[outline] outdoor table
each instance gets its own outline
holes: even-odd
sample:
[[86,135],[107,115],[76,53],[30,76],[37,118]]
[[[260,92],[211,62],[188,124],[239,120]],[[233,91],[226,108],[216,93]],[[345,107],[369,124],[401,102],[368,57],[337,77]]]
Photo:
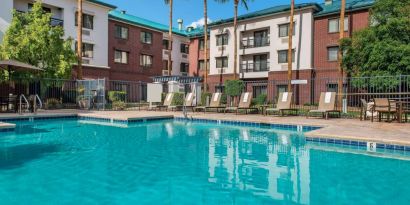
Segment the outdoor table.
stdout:
[[261,113],[262,115],[266,115],[267,113],[266,114],[266,109],[270,107],[270,105],[262,105],[258,106],[261,108]]

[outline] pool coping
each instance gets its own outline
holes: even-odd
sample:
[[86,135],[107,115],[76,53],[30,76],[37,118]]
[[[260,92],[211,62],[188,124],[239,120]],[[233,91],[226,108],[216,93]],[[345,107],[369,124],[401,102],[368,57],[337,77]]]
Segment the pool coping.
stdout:
[[0,117],[0,132],[14,131],[16,126],[15,124],[8,122],[15,121],[29,121],[37,119],[41,120],[60,119],[72,119],[76,118],[80,120],[86,120],[109,123],[114,123],[125,124],[139,122],[143,122],[159,120],[172,119],[179,121],[187,121],[220,124],[253,127],[290,130],[298,132],[303,132],[307,142],[317,142],[331,144],[339,144],[344,145],[368,147],[369,143],[373,143],[377,149],[383,149],[403,151],[410,151],[410,142],[391,140],[375,139],[363,137],[332,135],[311,134],[310,132],[326,127],[326,126],[299,124],[289,123],[291,124],[270,123],[238,120],[227,120],[189,117],[191,118],[180,117],[173,115],[153,116],[143,117],[119,118],[95,116],[91,116],[79,113],[71,114],[65,114],[39,115],[30,116]]

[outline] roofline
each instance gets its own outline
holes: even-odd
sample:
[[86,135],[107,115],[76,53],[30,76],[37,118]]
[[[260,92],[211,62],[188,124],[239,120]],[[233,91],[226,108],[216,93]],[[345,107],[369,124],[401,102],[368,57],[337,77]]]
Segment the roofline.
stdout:
[[[287,11],[291,9],[288,9],[284,11],[270,13],[262,15],[258,15],[241,19],[239,15],[237,20],[239,24],[240,21],[241,22],[254,19],[262,18],[270,16],[279,15],[285,13],[289,13],[289,11]],[[234,20],[232,19],[234,18],[227,18],[229,19],[224,19],[208,24],[208,28],[209,26],[210,28],[224,25],[228,24],[232,24]],[[316,3],[312,3],[312,4],[295,9],[295,11],[299,11],[307,9],[317,9],[317,10],[321,9],[320,5]],[[243,15],[247,15],[249,14],[245,14]],[[254,11],[257,12],[259,11]]]
[[[109,14],[108,17],[109,20],[111,20],[123,23],[148,29],[159,32],[169,32],[169,30],[163,29],[154,28],[154,27],[138,23],[134,22],[121,18],[114,16],[111,14]],[[174,32],[171,32],[175,35],[178,35],[184,37],[188,37],[188,35]]]
[[[345,13],[346,12],[350,12],[364,10],[371,9],[369,8],[373,7],[374,3],[366,5],[359,7],[350,9],[346,9]],[[313,16],[314,18],[319,17],[328,16],[338,14],[340,14],[340,11],[338,10],[334,12],[325,13],[321,14],[314,14]]]
[[107,3],[100,1],[91,0],[87,0],[88,3],[91,3],[106,7],[112,9],[116,9],[117,7],[117,6]]

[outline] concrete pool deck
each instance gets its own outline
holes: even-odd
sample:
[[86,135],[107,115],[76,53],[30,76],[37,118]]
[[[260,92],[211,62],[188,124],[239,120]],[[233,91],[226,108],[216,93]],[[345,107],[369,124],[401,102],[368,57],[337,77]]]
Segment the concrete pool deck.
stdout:
[[[284,124],[312,126],[319,126],[324,128],[313,130],[304,134],[309,137],[330,138],[352,140],[356,140],[389,144],[410,145],[410,123],[395,123],[361,121],[357,119],[341,119],[335,118],[327,120],[312,118],[307,119],[303,116],[287,117],[263,116],[254,114],[246,115],[224,114],[218,113],[196,113],[188,112],[188,118],[222,120],[227,120],[249,122],[269,123],[276,124]],[[41,111],[35,115],[29,114],[20,115],[16,114],[0,114],[0,122],[5,118],[43,117],[58,116],[76,116],[122,120],[149,119],[157,118],[184,117],[182,112],[137,111],[94,111],[72,110],[50,110],[46,111]]]

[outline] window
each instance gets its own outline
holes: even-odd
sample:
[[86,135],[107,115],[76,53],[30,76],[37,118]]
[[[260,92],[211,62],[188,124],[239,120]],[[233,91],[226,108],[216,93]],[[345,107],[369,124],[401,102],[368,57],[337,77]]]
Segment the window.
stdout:
[[332,83],[328,84],[327,85],[327,92],[338,92],[338,84],[336,83],[332,84]]
[[[168,70],[168,60],[163,60],[163,67],[164,65],[163,70]],[[172,69],[173,61],[171,61],[171,71]]]
[[338,59],[338,54],[339,48],[338,46],[334,46],[332,47],[328,47],[327,49],[328,61],[337,61]]
[[256,55],[253,57],[254,65],[254,71],[267,71],[268,69],[268,55],[266,54],[262,55]]
[[121,63],[126,64],[128,63],[128,52],[117,50],[115,50],[115,57],[114,61],[117,63]]
[[[93,51],[94,45],[92,44],[87,43],[83,43],[82,46],[82,57],[89,58],[93,58]],[[77,41],[76,43],[76,48],[75,48],[77,52]]]
[[181,44],[180,47],[181,54],[182,53],[189,54],[189,45],[185,44]]
[[187,73],[189,69],[189,64],[187,63],[181,63],[180,66],[180,72],[185,73]]
[[[288,63],[288,50],[281,50],[279,51],[278,52],[278,63]],[[295,60],[295,51],[296,50],[292,49],[292,62],[296,61]]]
[[153,56],[149,55],[141,54],[140,57],[140,66],[145,67],[151,67],[152,65],[153,60]]
[[[205,70],[205,61],[203,60],[199,60],[198,64],[199,68],[199,70]],[[208,73],[210,68],[209,61],[209,60],[207,60],[208,66]]]
[[118,38],[124,39],[128,39],[128,28],[122,26],[116,25],[115,26],[115,37]]
[[253,98],[255,98],[262,94],[265,94],[266,96],[267,92],[267,86],[253,86]]
[[[200,39],[199,44],[199,48],[200,50],[204,50],[205,44],[205,40],[204,39]],[[208,38],[208,42],[207,46],[208,50],[210,45],[209,42],[210,42]]]
[[[283,24],[279,25],[279,37],[286,37],[288,36],[290,31],[289,32],[290,27],[290,23],[285,23],[287,24]],[[293,25],[293,32],[292,34],[294,37],[295,33],[295,22]]]
[[222,35],[217,35],[216,38],[217,42],[217,46],[229,45],[228,44],[228,34],[220,34]]
[[164,40],[166,39],[162,40],[162,48],[166,50],[169,50],[169,40]]
[[266,30],[263,30],[254,32],[254,46],[257,47],[265,46],[269,45],[269,32],[266,28]]
[[[339,23],[339,18],[335,18],[333,19],[329,19],[328,22],[328,32],[330,33],[339,32],[339,26],[340,28]],[[348,19],[349,18],[345,17],[344,22],[344,31],[348,31],[348,27],[349,27],[348,23]]]
[[[93,20],[94,16],[88,14],[84,14],[84,12],[82,16],[83,20],[83,28],[89,29],[93,29]],[[75,26],[79,25],[78,24],[77,21],[78,23],[78,12],[76,12],[75,15]]]
[[228,57],[220,57],[216,58],[216,68],[224,68],[228,67]]
[[142,31],[141,34],[140,39],[142,43],[151,44],[152,44],[152,33]]

